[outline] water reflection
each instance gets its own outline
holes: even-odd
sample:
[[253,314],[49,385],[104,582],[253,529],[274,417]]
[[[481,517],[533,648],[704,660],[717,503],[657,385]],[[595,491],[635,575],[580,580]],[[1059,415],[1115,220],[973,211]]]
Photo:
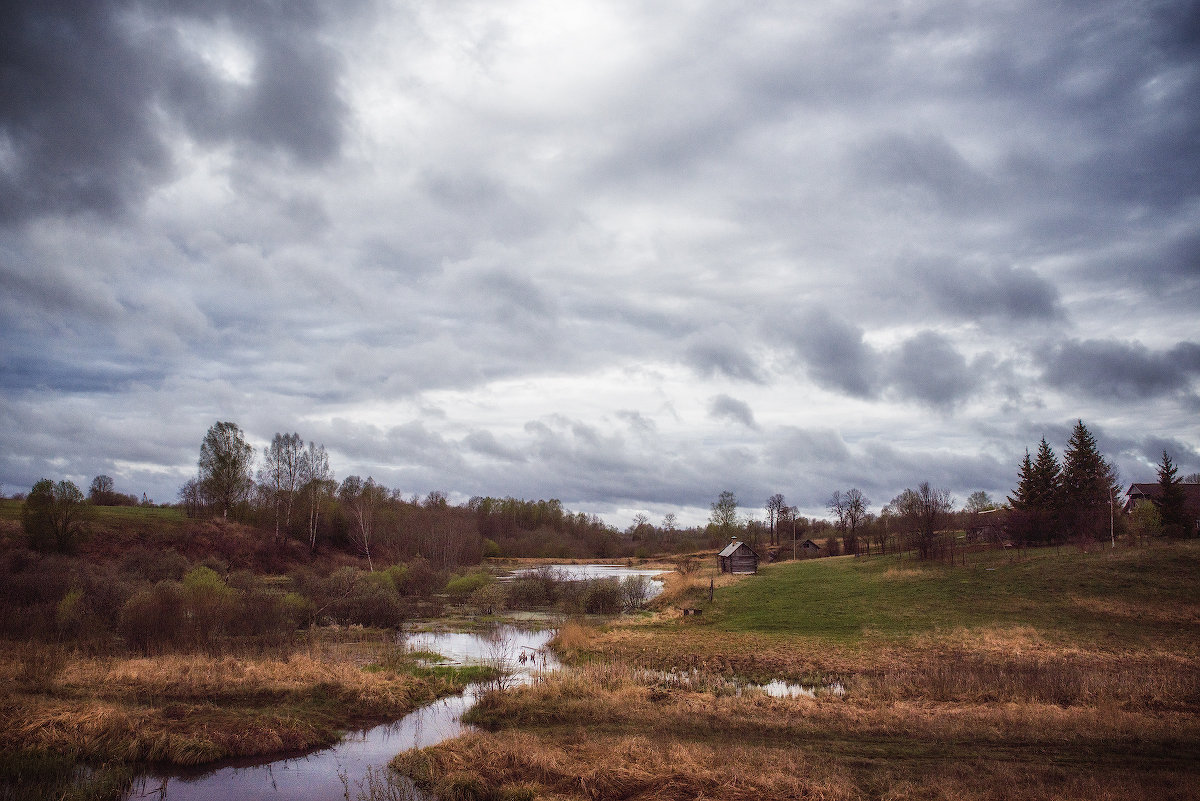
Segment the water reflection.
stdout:
[[549,571],[567,581],[578,581],[611,578],[620,580],[630,577],[640,576],[650,579],[650,597],[654,597],[663,591],[664,583],[655,577],[671,571],[667,569],[646,569],[632,568],[614,564],[553,564],[536,567],[514,569],[509,579],[531,574]]
[[[243,759],[195,770],[173,770],[168,773],[148,773],[137,778],[128,799],[158,799],[166,801],[218,800],[311,801],[344,798],[348,788],[352,799],[369,768],[380,768],[401,751],[433,745],[465,732],[460,716],[473,704],[482,688],[471,684],[464,693],[436,701],[392,723],[349,734],[333,747],[305,754],[269,760]],[[412,650],[432,651],[443,655],[450,664],[503,664],[513,671],[513,682],[528,681],[539,669],[556,670],[559,663],[544,649],[554,631],[527,631],[504,625],[487,634],[467,634],[458,632],[413,634],[406,642]]]

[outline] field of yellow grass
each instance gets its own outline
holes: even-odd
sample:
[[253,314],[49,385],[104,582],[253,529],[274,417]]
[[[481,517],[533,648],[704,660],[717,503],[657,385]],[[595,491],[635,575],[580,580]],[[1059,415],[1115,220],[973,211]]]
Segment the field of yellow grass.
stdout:
[[[1002,553],[964,568],[883,559],[834,559],[769,567],[753,578],[718,578],[714,603],[708,603],[709,575],[672,576],[656,614],[600,627],[571,623],[561,627],[554,646],[572,670],[527,687],[487,695],[468,715],[482,731],[397,759],[394,766],[446,797],[829,799],[1181,799],[1200,798],[1200,542],[1109,552],[1046,551],[1017,557]],[[747,683],[778,679],[840,689],[813,697],[773,698]],[[699,606],[703,615],[682,617],[681,606]]]
[[460,691],[463,683],[448,675],[414,675],[393,670],[363,670],[363,648],[337,652],[307,646],[275,656],[210,656],[199,654],[168,654],[152,657],[90,657],[44,645],[8,644],[0,656],[0,750],[70,754],[82,759],[129,762],[148,761],[190,766],[229,757],[299,750],[330,744],[347,728],[395,718],[442,695]]

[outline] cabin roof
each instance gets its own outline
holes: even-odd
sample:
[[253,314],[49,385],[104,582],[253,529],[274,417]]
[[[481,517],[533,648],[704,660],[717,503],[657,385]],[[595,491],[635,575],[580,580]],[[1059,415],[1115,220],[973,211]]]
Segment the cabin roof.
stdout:
[[720,552],[719,557],[728,557],[732,555],[741,547],[746,547],[749,551],[757,556],[757,555],[744,541],[733,541]]

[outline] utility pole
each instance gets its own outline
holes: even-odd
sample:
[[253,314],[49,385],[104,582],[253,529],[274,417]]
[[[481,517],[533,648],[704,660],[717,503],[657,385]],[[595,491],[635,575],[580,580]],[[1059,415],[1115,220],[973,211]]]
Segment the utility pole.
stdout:
[[793,561],[797,560],[796,539],[796,519],[798,511],[798,507],[792,507],[790,511],[791,513],[793,525]]

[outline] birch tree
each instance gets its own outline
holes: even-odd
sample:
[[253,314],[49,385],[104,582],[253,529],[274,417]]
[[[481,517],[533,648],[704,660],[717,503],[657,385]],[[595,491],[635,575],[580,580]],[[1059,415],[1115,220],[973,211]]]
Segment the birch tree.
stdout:
[[333,472],[330,468],[328,455],[324,446],[311,442],[300,456],[300,484],[307,507],[307,524],[306,529],[310,552],[315,552],[320,514],[322,503],[333,494],[336,489]]
[[[263,449],[264,463],[259,472],[259,482],[266,485],[272,499],[275,515],[275,543],[279,544],[290,531],[293,505],[296,494],[301,485],[301,462],[304,451],[303,441],[297,433],[287,434],[276,433],[270,445]],[[281,511],[283,519],[283,536],[281,539]]]
[[364,482],[358,475],[353,475],[344,480],[339,490],[339,498],[351,514],[354,523],[350,529],[350,536],[368,561],[369,570],[373,572],[373,563],[370,551],[377,516],[380,508],[387,497],[387,489],[375,483],[371,476]]

